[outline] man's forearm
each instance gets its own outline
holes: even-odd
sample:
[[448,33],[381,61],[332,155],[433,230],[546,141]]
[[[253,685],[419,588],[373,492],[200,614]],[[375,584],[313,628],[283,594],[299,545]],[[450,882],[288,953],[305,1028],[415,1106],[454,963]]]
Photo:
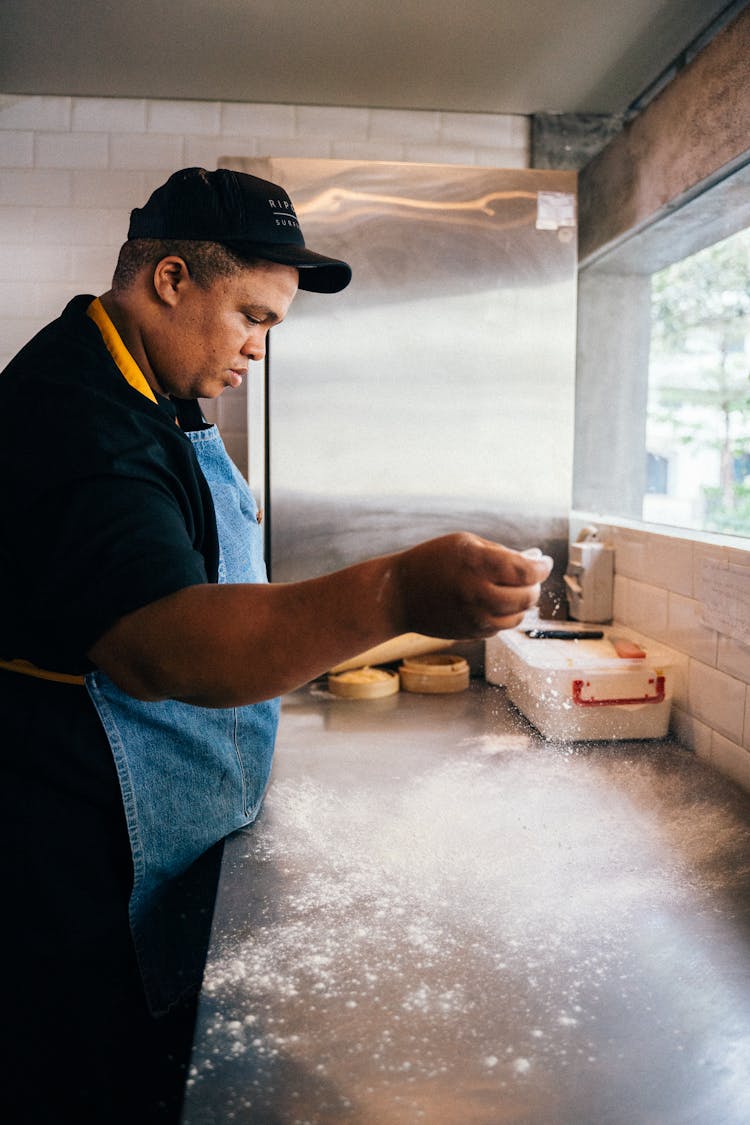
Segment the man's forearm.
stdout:
[[203,706],[226,707],[256,702],[290,691],[348,658],[408,630],[463,639],[481,637],[515,624],[539,596],[539,584],[549,573],[550,560],[536,561],[471,535],[457,533],[397,553],[372,559],[324,576],[290,584],[198,585],[184,589],[123,617],[91,647],[90,659],[128,693],[140,699],[174,698]]

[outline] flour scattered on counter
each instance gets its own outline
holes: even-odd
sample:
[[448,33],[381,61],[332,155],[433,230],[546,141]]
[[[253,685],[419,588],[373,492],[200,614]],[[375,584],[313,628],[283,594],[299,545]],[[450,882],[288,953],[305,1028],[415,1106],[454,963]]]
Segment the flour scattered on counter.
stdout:
[[529,734],[509,733],[488,734],[475,738],[465,740],[462,745],[469,746],[483,756],[490,757],[505,754],[515,754],[524,753],[535,750],[543,753],[544,749]]
[[[551,747],[529,749],[522,741],[484,738],[464,747],[462,755],[394,787],[388,804],[353,786],[345,800],[313,781],[277,782],[266,799],[272,832],[261,821],[253,830],[254,844],[274,878],[279,904],[253,926],[237,924],[238,939],[208,969],[205,992],[219,998],[212,1036],[213,1057],[195,1060],[192,1082],[217,1061],[244,1051],[254,1057],[260,1089],[269,1084],[276,1067],[315,1055],[319,1060],[319,1080],[334,1083],[337,1072],[360,1073],[372,1089],[396,1080],[418,1083],[454,1073],[511,1086],[597,1064],[596,1035],[603,1005],[642,1008],[651,1003],[636,952],[647,947],[650,929],[686,901],[712,909],[711,893],[727,876],[726,856],[747,845],[750,828],[688,787],[679,774],[655,771],[646,758],[576,759]],[[508,1035],[498,1037],[498,1012]]]

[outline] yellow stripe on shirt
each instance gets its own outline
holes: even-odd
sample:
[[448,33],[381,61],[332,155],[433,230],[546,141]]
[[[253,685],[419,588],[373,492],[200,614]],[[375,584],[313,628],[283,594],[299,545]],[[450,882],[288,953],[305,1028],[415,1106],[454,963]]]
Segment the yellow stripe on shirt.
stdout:
[[155,403],[158,403],[155,395],[142,372],[131,355],[102,304],[99,298],[95,298],[87,310],[87,314],[96,324],[102,336],[104,342],[114,361],[127,382],[135,389]]

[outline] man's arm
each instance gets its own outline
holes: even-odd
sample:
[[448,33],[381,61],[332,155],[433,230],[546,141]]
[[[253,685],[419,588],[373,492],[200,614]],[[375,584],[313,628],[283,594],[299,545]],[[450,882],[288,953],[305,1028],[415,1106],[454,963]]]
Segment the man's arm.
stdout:
[[318,676],[345,659],[407,631],[463,640],[482,638],[519,623],[524,612],[538,600],[540,584],[551,571],[550,559],[534,560],[468,533],[455,533],[313,579],[285,584],[193,585],[120,618],[92,647],[88,657],[124,690],[139,699],[174,698],[203,706],[226,707],[251,703],[285,693]]

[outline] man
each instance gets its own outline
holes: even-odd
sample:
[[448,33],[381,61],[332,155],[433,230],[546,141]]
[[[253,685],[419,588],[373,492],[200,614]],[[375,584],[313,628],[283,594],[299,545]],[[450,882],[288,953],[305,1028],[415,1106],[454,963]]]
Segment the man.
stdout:
[[0,454],[4,515],[0,570],[6,595],[0,646],[0,712],[2,716],[2,884],[6,900],[3,953],[6,1080],[0,1093],[3,1120],[36,1124],[170,1122],[178,1119],[223,838],[256,816],[268,781],[281,694],[314,678],[340,661],[405,631],[474,639],[515,624],[535,601],[551,566],[467,534],[451,535],[300,583],[266,583],[255,501],[197,404],[241,383],[251,362],[263,359],[268,329],[283,322],[298,287],[332,293],[349,284],[350,267],[306,248],[290,199],[281,187],[240,173],[185,168],[134,211],[109,292],[77,298],[21,351],[0,378],[0,404],[7,431]]

